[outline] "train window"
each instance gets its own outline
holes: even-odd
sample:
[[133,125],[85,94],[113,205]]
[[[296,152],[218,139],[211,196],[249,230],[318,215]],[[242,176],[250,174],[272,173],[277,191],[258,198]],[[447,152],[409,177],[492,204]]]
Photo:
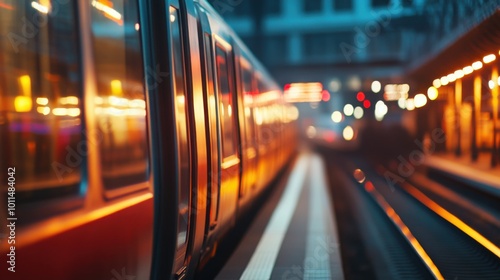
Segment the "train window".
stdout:
[[97,92],[93,101],[96,125],[101,135],[99,144],[102,178],[105,189],[112,190],[122,187],[135,185],[148,180],[148,149],[146,115],[146,105],[143,79],[144,75],[140,41],[138,9],[136,1],[114,0],[96,0],[91,2],[91,27],[93,38],[93,48],[95,68],[97,80]]
[[233,86],[229,67],[228,54],[222,46],[217,43],[216,46],[216,61],[217,71],[218,93],[220,105],[219,106],[219,112],[221,120],[222,147],[223,153],[223,159],[236,154],[236,148],[234,135],[236,131],[235,126],[235,114],[233,114],[234,107],[233,104]]
[[248,67],[249,63],[245,60],[241,58],[242,71],[241,76],[242,74],[243,95],[245,111],[245,116],[247,127],[245,135],[246,139],[247,145],[254,145],[253,141],[255,141],[255,129],[253,113],[253,81],[253,75],[251,71]]
[[181,30],[179,14],[179,11],[173,7],[170,7],[170,21],[173,63],[173,68],[176,126],[177,136],[179,176],[179,197],[177,247],[179,248],[186,244],[188,235],[189,215],[190,185],[190,157],[188,131],[188,117],[185,81],[186,77],[184,73]]
[[16,187],[17,203],[32,202],[69,195],[76,195],[86,190],[80,189],[81,170],[86,152],[82,129],[81,69],[79,45],[78,19],[75,11],[75,2],[70,1],[64,4],[47,1],[12,1],[2,1],[0,8],[0,32],[2,36],[0,43],[0,136],[1,170],[12,174],[12,186]]
[[215,226],[218,216],[218,203],[219,199],[218,195],[219,189],[218,190],[219,180],[219,170],[218,166],[219,154],[218,131],[217,120],[217,102],[215,92],[214,79],[212,47],[210,34],[205,33],[204,39],[206,59],[207,79],[207,91],[208,97],[207,104],[210,121],[211,156],[212,160],[211,172],[209,173],[210,187],[210,202],[209,221],[211,227]]

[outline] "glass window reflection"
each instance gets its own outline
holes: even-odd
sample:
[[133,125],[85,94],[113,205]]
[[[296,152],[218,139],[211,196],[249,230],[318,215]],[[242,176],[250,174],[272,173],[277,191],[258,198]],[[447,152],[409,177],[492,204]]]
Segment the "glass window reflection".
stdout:
[[29,202],[52,198],[80,192],[81,167],[86,154],[85,141],[82,137],[82,117],[81,80],[77,23],[78,19],[75,10],[74,2],[40,1],[6,0],[0,7],[0,100],[0,145],[2,170],[15,166],[16,192],[19,203]]
[[236,148],[234,136],[236,132],[235,125],[235,117],[233,113],[234,108],[233,105],[233,87],[230,79],[228,57],[226,51],[221,46],[217,44],[216,49],[217,83],[218,81],[218,93],[220,105],[219,106],[219,112],[221,120],[222,148],[223,154],[223,159],[236,154]]
[[97,81],[97,94],[94,101],[94,111],[98,128],[101,134],[102,138],[99,144],[100,150],[102,177],[105,188],[112,189],[148,181],[148,150],[147,139],[146,106],[143,79],[143,66],[139,28],[139,20],[137,2],[124,0],[93,0],[91,4],[91,21],[94,59]]

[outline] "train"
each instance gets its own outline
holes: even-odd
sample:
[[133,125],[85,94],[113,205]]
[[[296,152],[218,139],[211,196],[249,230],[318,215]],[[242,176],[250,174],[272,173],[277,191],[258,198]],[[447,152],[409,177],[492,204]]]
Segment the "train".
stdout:
[[296,108],[284,100],[281,88],[211,5],[205,0],[170,0],[164,1],[108,0],[71,1],[67,0],[0,1],[0,150],[1,154],[0,273],[2,279],[192,279],[217,252],[218,246],[238,224],[242,216],[253,210],[256,200],[294,157],[297,142]]

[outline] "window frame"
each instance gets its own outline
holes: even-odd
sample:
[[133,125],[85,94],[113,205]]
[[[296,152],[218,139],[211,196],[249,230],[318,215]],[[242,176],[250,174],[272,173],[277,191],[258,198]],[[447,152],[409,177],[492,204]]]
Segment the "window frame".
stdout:
[[[22,218],[25,223],[29,224],[58,215],[64,214],[74,210],[81,210],[85,206],[84,202],[88,195],[87,180],[87,158],[85,153],[79,153],[78,146],[82,143],[87,143],[84,106],[85,94],[84,88],[85,80],[83,50],[81,22],[82,18],[78,3],[71,3],[69,20],[72,24],[72,30],[75,39],[73,43],[76,69],[74,73],[77,79],[74,86],[75,94],[58,97],[78,96],[78,103],[75,108],[79,109],[79,119],[78,132],[71,134],[79,139],[74,147],[70,144],[65,145],[65,149],[69,147],[79,156],[80,161],[75,167],[68,163],[67,157],[71,154],[65,153],[66,161],[60,162],[55,159],[50,165],[50,173],[55,172],[54,163],[58,163],[71,170],[70,172],[63,172],[62,176],[69,176],[73,171],[78,170],[78,177],[62,184],[56,178],[51,178],[49,181],[34,177],[34,181],[25,181],[26,186],[34,185],[51,186],[37,189],[25,190],[19,187],[19,178],[27,171],[14,164],[7,153],[0,164],[6,172],[12,168],[16,169],[13,175],[16,192],[16,203],[22,207],[17,207],[17,216]],[[27,75],[30,79],[30,88],[32,101],[31,110],[17,112],[13,114],[30,114],[28,123],[30,127],[41,122],[36,107],[41,105],[34,99],[43,98],[48,99],[51,106],[57,98],[53,89],[47,92],[34,90],[33,84],[41,82],[36,80],[47,73],[37,67],[31,69],[24,66],[16,65],[15,69],[20,73],[35,73],[36,76]],[[49,61],[49,70],[53,68],[53,56],[51,52],[43,53],[51,48],[54,38],[51,38],[51,34],[56,32],[57,20],[51,17],[55,15],[47,15],[47,23],[39,29],[47,31],[48,40],[42,43],[37,36],[44,36],[38,33],[22,48],[29,49],[31,45],[36,45],[36,50],[28,50]],[[7,189],[10,185],[6,184],[5,191],[0,192],[0,199],[6,202],[9,193]],[[6,91],[0,98],[4,102],[13,97]],[[9,126],[4,130],[0,127],[6,134],[6,138],[11,138],[10,134],[14,133]],[[3,118],[7,119],[8,108],[5,104],[5,111],[1,112]],[[49,146],[53,145],[58,139],[52,137],[48,140]],[[14,7],[18,5],[23,9],[27,7],[21,6],[27,2],[14,3]],[[5,209],[0,210],[0,218],[7,214]],[[46,120],[51,130],[55,128],[50,120]],[[52,117],[65,121],[63,116],[56,115]],[[20,52],[19,47],[22,45],[18,45],[14,48],[14,52]],[[34,132],[30,131],[35,139],[39,135]],[[20,34],[15,30],[11,30],[13,34]],[[51,92],[53,96],[42,96]],[[34,16],[38,12],[30,10]],[[6,139],[7,144],[13,139]],[[22,160],[26,160],[26,156],[22,156]],[[56,129],[64,128],[57,125]],[[12,12],[18,12],[15,8]],[[6,145],[0,149],[6,149]],[[26,14],[25,17],[32,18]],[[8,88],[8,83],[4,86]],[[4,123],[9,124],[9,120]]]
[[[215,71],[214,76],[216,83],[217,107],[217,111],[219,115],[220,139],[221,159],[221,164],[223,169],[227,166],[233,165],[235,161],[239,160],[238,143],[237,134],[238,130],[236,114],[237,109],[235,108],[236,104],[236,87],[234,79],[229,74],[234,73],[233,50],[232,45],[220,37],[214,34],[213,37],[214,50],[215,66],[214,64]],[[231,138],[233,145],[233,153],[229,155],[225,155],[225,139],[224,134],[225,128],[224,121],[221,117],[221,110],[220,106],[222,94],[219,87],[220,80],[220,76],[217,63],[217,50],[218,48],[224,52],[226,59],[227,79],[231,94],[230,99],[233,113],[231,117],[232,129]]]
[[[151,182],[152,174],[152,165],[150,139],[150,127],[148,119],[149,110],[148,109],[146,80],[144,79],[145,73],[145,65],[143,45],[143,38],[142,27],[137,33],[138,58],[141,60],[142,64],[140,69],[141,73],[141,79],[139,80],[143,94],[142,100],[144,100],[146,104],[144,120],[145,132],[146,157],[146,169],[144,181],[139,182],[135,182],[131,184],[125,184],[112,188],[106,187],[106,181],[101,168],[97,173],[93,169],[94,176],[97,176],[101,185],[101,191],[104,199],[108,202],[126,196],[146,191],[151,192],[152,190]],[[96,59],[94,49],[94,42],[95,38],[92,28],[93,19],[90,13],[88,16],[88,22],[86,22],[91,41],[87,46],[92,50],[92,54],[88,59],[92,61],[90,68],[95,76],[95,92],[92,96],[87,95],[84,99],[86,100],[100,96],[98,93],[98,71],[96,67]],[[141,23],[140,4],[138,0],[131,0],[136,3],[137,23]],[[96,150],[98,163],[103,164],[102,160],[101,145],[97,143],[98,148]],[[117,40],[122,40],[126,50],[126,48],[129,43],[129,39],[126,35]],[[99,127],[96,122],[97,115],[96,117],[94,113],[93,120],[96,131],[98,131]],[[92,101],[84,101],[92,104],[90,111],[94,109],[95,103]],[[130,13],[130,7],[125,6],[126,1],[122,0],[124,5],[124,9],[128,9]],[[88,2],[89,12],[91,12],[91,4]]]

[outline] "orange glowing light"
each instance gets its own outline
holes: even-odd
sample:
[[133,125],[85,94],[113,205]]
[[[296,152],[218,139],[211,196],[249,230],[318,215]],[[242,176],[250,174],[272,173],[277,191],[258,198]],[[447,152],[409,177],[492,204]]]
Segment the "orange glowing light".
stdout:
[[394,224],[405,237],[433,275],[435,279],[443,280],[445,279],[439,270],[425,250],[418,241],[413,235],[408,227],[404,223],[400,217],[398,216],[396,212],[378,191],[374,187],[372,183],[369,180],[365,185],[365,189],[370,193]]
[[475,240],[495,255],[500,258],[500,248],[494,244],[457,217],[436,203],[420,191],[406,182],[403,186],[409,193],[427,207],[456,227]]
[[107,0],[93,0],[91,4],[93,7],[102,12],[104,16],[120,25],[123,25],[123,21],[122,16],[118,11],[113,8],[113,4],[111,1]]
[[0,2],[0,8],[3,8],[9,10],[14,10],[14,7],[11,5],[9,5],[5,3]]

